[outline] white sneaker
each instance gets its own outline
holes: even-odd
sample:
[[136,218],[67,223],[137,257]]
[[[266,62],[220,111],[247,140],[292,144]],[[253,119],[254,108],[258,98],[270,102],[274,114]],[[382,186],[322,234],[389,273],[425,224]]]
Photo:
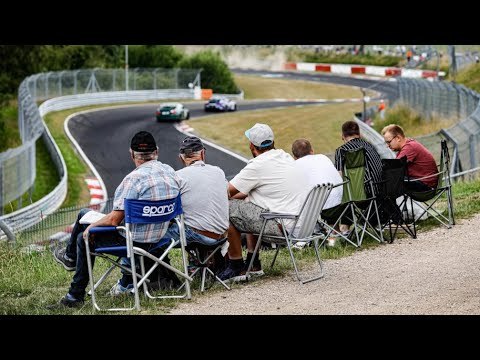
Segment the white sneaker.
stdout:
[[111,289],[108,293],[112,296],[118,296],[123,294],[132,293],[134,292],[130,290],[134,289],[133,288],[133,284],[128,284],[127,287],[122,286],[120,283],[120,281],[118,281]]
[[295,244],[294,243],[292,247],[298,249],[303,249],[307,243],[308,242],[304,242],[301,241],[297,242]]

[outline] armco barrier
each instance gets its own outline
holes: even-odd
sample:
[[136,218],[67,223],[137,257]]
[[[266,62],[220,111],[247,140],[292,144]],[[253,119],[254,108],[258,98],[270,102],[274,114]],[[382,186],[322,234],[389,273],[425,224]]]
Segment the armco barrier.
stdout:
[[439,72],[428,70],[407,69],[394,67],[371,66],[350,64],[328,64],[316,63],[294,62],[284,63],[284,70],[290,70],[335,73],[335,74],[354,75],[361,74],[365,75],[389,77],[401,77],[416,78],[433,79],[446,76],[445,72]]
[[[61,181],[52,192],[40,200],[26,207],[1,217],[0,218],[14,233],[24,230],[39,222],[54,211],[61,205],[65,198],[67,190],[67,172],[65,164],[58,148],[50,134],[46,126],[44,126],[44,132],[41,136],[45,142],[60,175]],[[161,90],[95,93],[66,96],[48,100],[41,105],[38,109],[39,119],[50,112],[89,105],[118,103],[123,102],[139,102],[164,99],[169,98],[177,98],[194,99],[193,90],[189,89],[181,89],[177,90]],[[13,149],[12,152],[22,152],[23,148],[31,148],[31,141],[35,147],[34,140],[32,140],[18,149]],[[4,232],[0,230],[0,240],[5,240],[6,236]]]

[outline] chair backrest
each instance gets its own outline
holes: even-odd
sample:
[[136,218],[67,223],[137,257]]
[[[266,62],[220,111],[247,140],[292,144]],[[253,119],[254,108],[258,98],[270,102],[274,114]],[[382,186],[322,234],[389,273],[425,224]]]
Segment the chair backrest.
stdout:
[[406,175],[407,161],[407,157],[403,157],[399,159],[382,159],[382,179],[383,183],[381,187],[381,194],[388,197],[392,198],[396,198],[406,193],[406,191],[404,183],[404,179]]
[[124,199],[125,223],[134,224],[141,224],[164,223],[170,221],[179,215],[183,214],[183,210],[181,200],[181,195],[179,194],[176,198],[154,201],[148,200]]
[[441,152],[439,168],[439,177],[438,181],[437,188],[440,188],[446,186],[450,186],[450,157],[448,148],[446,140],[442,140],[441,143]]
[[333,184],[328,183],[326,184],[318,184],[310,190],[301,209],[297,220],[300,224],[296,238],[305,238],[312,235],[322,209],[329,196],[333,186]]
[[342,150],[343,162],[343,171],[344,180],[349,179],[349,180],[344,186],[342,201],[342,203],[350,201],[359,201],[367,199],[367,195],[365,191],[365,178],[366,173],[365,150],[363,147],[355,150]]

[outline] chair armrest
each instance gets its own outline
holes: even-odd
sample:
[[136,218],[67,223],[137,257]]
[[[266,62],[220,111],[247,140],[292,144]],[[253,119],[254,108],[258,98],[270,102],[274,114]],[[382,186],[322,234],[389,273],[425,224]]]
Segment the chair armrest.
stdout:
[[444,171],[433,174],[419,178],[412,179],[406,180],[405,181],[405,182],[409,182],[422,181],[422,180],[431,178],[435,176],[436,177],[437,177],[445,172],[445,169]]
[[[349,178],[348,180],[342,182],[334,185],[333,187],[332,185],[332,189],[333,189],[339,186],[342,186],[349,182]],[[346,178],[348,178],[347,176]]]
[[113,226],[101,226],[97,227],[94,227],[88,230],[90,234],[100,233],[111,232],[115,232],[117,231],[117,227]]
[[261,213],[260,216],[261,218],[269,220],[272,219],[280,219],[278,218],[285,219],[295,219],[299,216],[297,215],[281,213],[269,212],[264,212],[266,213]]

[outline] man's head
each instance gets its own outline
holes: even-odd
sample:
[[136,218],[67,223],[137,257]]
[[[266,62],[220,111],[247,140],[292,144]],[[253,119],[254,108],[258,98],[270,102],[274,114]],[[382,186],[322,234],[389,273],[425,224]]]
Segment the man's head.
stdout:
[[360,130],[359,126],[356,121],[346,121],[342,126],[342,139],[346,141],[348,141],[352,138],[359,138],[360,136]]
[[310,142],[306,139],[300,138],[302,139],[297,139],[292,145],[292,153],[295,159],[298,159],[308,155],[312,155],[314,154],[313,149]]
[[390,124],[383,128],[381,132],[384,138],[385,142],[390,149],[394,151],[400,151],[406,141],[404,132],[402,127],[394,124]]
[[265,124],[257,123],[251,128],[245,131],[245,135],[249,140],[251,144],[251,150],[253,155],[256,156],[256,153],[262,153],[269,150],[274,149],[274,135],[272,130],[269,126]]
[[185,165],[187,166],[196,161],[200,160],[204,161],[205,157],[205,148],[202,142],[198,137],[192,136],[187,136],[183,140],[179,150],[180,154],[180,158]]
[[152,160],[156,160],[158,157],[157,146],[154,138],[152,134],[146,131],[141,131],[136,133],[133,137],[131,141],[130,150],[133,161],[138,160],[142,162]]

